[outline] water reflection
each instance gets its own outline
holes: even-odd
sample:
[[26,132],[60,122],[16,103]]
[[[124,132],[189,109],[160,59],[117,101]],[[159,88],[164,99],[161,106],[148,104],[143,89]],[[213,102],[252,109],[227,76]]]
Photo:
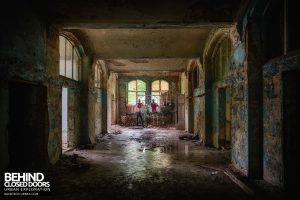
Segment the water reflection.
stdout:
[[187,156],[189,152],[189,147],[186,143],[185,145],[185,155]]
[[126,160],[125,173],[129,176],[134,179],[142,180],[150,178],[151,174],[151,171],[162,168],[166,168],[170,166],[171,162],[170,161],[170,155],[166,154],[160,152],[160,149],[156,148],[152,151],[147,150],[146,146],[145,145],[142,149],[141,147],[141,143],[139,143],[135,141],[130,141],[123,149],[124,159]]

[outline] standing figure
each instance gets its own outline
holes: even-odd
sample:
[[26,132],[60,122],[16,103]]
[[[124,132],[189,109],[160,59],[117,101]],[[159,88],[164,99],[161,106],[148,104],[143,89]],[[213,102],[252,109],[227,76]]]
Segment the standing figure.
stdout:
[[150,104],[151,108],[151,112],[153,113],[157,113],[157,109],[158,105],[157,102],[156,104],[154,99],[152,99],[152,103]]
[[138,99],[138,102],[135,107],[137,122],[137,126],[139,125],[138,121],[139,121],[140,118],[143,127],[144,127],[143,118],[142,119],[143,104],[142,104],[140,99]]
[[153,125],[155,125],[155,121],[156,121],[156,125],[158,125],[158,114],[157,116],[158,110],[158,104],[154,102],[156,101],[153,99],[152,100],[152,101],[150,105],[152,114],[152,121]]

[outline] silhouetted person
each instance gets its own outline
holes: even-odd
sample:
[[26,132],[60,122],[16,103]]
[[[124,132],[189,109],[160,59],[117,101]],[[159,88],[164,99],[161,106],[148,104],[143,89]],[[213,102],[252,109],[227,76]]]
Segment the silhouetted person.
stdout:
[[150,104],[151,108],[151,112],[153,113],[157,113],[157,109],[158,105],[157,102],[156,104],[154,99],[152,99],[152,103]]
[[138,102],[135,107],[137,119],[137,127],[139,124],[139,120],[140,118],[143,127],[144,127],[143,118],[142,119],[143,104],[142,104],[140,99],[138,99]]

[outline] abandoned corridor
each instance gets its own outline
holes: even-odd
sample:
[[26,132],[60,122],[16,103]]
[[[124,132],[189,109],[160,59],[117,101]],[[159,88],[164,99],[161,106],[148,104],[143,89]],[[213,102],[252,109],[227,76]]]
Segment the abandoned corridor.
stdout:
[[[51,180],[52,194],[44,198],[91,199],[176,199],[287,199],[297,194],[300,171],[299,161],[300,69],[299,8],[294,0],[183,0],[150,1],[144,0],[91,0],[87,1],[73,0],[13,0],[1,5],[0,56],[0,162],[1,179],[6,172],[42,172]],[[139,108],[135,107],[138,102],[143,105]]]

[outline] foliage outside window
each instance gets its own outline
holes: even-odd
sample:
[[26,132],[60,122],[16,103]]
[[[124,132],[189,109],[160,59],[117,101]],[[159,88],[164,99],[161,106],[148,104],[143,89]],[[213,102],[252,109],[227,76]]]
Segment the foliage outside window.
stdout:
[[128,101],[128,105],[135,105],[137,102],[139,98],[143,104],[145,104],[146,96],[146,83],[144,81],[138,80],[133,80],[128,83],[128,95],[127,93]]
[[59,72],[60,75],[77,81],[80,80],[80,76],[81,62],[80,55],[76,47],[69,40],[62,36],[59,36],[59,51],[60,55]]
[[[154,99],[157,104],[162,105],[164,100],[163,98],[162,100],[162,96],[166,96],[164,97],[167,98],[169,97],[164,95],[167,94],[169,90],[169,83],[167,81],[161,80],[156,80],[152,82],[151,87],[151,99]],[[165,100],[167,100],[166,98]]]

